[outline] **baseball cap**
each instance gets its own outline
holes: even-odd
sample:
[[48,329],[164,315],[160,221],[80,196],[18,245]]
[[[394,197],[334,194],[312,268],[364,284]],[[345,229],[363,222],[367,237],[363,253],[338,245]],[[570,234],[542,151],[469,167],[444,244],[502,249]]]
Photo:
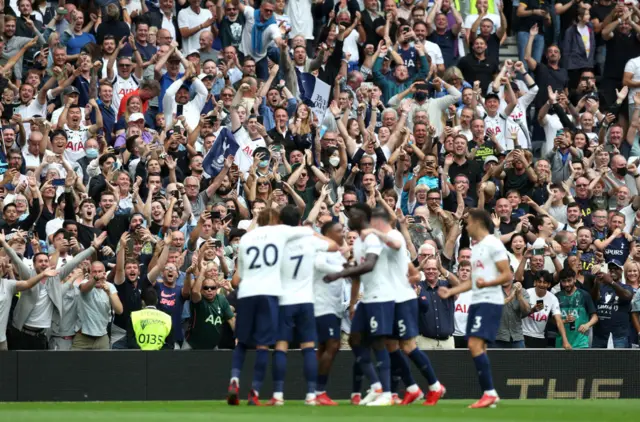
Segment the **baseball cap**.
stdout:
[[64,95],[70,95],[74,94],[79,95],[79,91],[76,87],[72,86],[68,86],[63,90]]
[[489,98],[493,98],[499,100],[500,100],[500,98],[498,94],[496,93],[490,92],[492,93],[487,93],[485,96],[485,101],[491,99]]
[[484,163],[485,165],[490,162],[493,162],[498,163],[499,161],[497,157],[493,155],[489,155],[491,156],[487,156],[484,160]]
[[202,73],[198,75],[198,79],[202,80],[207,79],[213,79],[214,77],[214,75],[203,73]]
[[193,55],[198,55],[196,56],[200,57],[200,51],[199,53],[198,49],[196,49],[192,50],[192,51],[188,53],[186,57],[192,56]]
[[609,267],[612,265],[616,266],[621,269],[623,269],[623,266],[621,262],[617,259],[616,258],[612,258],[611,260],[607,262],[607,266]]
[[144,115],[141,113],[134,113],[130,115],[128,119],[128,122],[133,122],[141,120],[144,120]]

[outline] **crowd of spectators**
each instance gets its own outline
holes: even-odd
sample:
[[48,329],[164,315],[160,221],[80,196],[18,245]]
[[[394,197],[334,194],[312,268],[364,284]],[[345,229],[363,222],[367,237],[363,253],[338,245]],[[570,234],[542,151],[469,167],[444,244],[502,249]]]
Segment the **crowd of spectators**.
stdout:
[[[508,248],[515,279],[504,286],[505,306],[496,347],[637,347],[640,327],[640,10],[636,0],[611,1],[390,0],[66,0],[0,0],[1,100],[0,199],[3,205],[0,226],[0,349],[120,349],[137,347],[130,315],[147,305],[172,316],[165,348],[233,348],[235,289],[231,284],[240,237],[256,227],[260,211],[291,204],[300,208],[305,224],[318,231],[331,220],[344,226],[344,242],[352,246],[357,234],[348,230],[347,210],[359,202],[388,209],[424,279],[415,288],[420,301],[420,348],[462,348],[471,291],[449,300],[438,297],[437,286],[452,286],[471,277],[470,241],[465,228],[466,209],[476,207],[492,211],[496,235]],[[501,45],[516,43],[518,58],[501,60]],[[349,332],[348,303],[349,285],[345,285],[344,335]]]

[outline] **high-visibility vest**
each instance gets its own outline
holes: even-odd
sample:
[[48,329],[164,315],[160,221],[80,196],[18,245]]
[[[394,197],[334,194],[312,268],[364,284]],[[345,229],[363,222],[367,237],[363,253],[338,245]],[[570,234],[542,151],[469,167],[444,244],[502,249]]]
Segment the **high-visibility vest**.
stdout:
[[152,307],[148,307],[131,313],[131,317],[132,325],[136,342],[141,350],[159,350],[163,347],[166,338],[171,331],[172,325],[172,321],[171,316]]

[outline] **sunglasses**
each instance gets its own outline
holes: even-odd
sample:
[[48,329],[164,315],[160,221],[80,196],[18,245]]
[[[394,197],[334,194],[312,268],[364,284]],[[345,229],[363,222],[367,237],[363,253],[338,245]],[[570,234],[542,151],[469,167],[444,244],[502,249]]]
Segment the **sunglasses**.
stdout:
[[258,185],[261,186],[265,186],[269,185],[269,182],[258,182]]
[[202,289],[204,290],[211,291],[216,290],[216,287],[214,286],[203,286]]

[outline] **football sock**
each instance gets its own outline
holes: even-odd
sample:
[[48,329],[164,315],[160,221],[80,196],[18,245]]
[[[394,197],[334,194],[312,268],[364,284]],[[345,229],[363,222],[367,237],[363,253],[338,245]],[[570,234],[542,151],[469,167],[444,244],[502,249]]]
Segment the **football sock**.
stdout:
[[484,393],[485,392],[494,390],[489,359],[485,352],[480,355],[473,358],[477,371],[480,385]]
[[402,351],[399,349],[390,354],[392,373],[393,373],[391,391],[396,392],[398,391],[393,389],[393,378],[400,376],[406,388],[415,384],[416,384],[414,377],[412,375],[410,367],[407,359]]
[[283,391],[284,381],[285,377],[287,360],[287,356],[286,352],[279,350],[275,350],[273,356],[272,363],[272,367],[273,389],[274,393],[282,393]]
[[363,373],[361,367],[359,363],[356,358],[353,363],[352,368],[352,393],[360,393],[362,389],[362,385]]
[[417,348],[409,354],[409,357],[427,380],[430,386],[438,382],[438,380],[428,357],[424,352]]
[[316,391],[317,393],[321,393],[326,391],[326,385],[328,381],[328,375],[324,375],[318,374],[317,379]]
[[315,350],[313,347],[307,347],[309,348],[302,349],[303,357],[304,374],[307,381],[307,393],[315,393],[316,387],[316,381],[317,377],[318,365]]
[[232,363],[231,378],[240,378],[241,371],[244,363],[246,352],[246,346],[242,343],[238,343],[233,351],[232,358]]
[[356,356],[356,361],[360,366],[362,373],[369,379],[371,384],[380,382],[378,375],[375,370],[371,361],[370,350],[369,348],[365,348],[361,346],[353,347],[353,351]]
[[256,352],[256,358],[254,366],[254,376],[252,384],[252,389],[259,392],[265,377],[268,361],[269,351],[265,349],[257,349]]
[[390,392],[390,377],[391,368],[389,352],[384,348],[380,350],[375,350],[376,359],[381,385],[382,383],[383,392]]

